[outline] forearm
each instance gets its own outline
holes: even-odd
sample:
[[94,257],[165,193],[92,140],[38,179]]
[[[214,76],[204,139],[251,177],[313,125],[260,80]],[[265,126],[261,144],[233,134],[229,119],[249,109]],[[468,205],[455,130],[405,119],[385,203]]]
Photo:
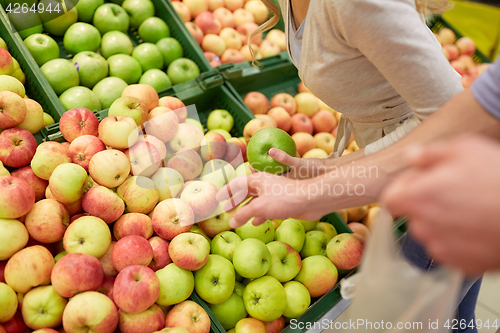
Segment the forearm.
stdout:
[[[498,139],[500,138],[500,121],[489,114],[477,101],[469,90],[465,90],[447,103],[406,136],[386,149],[354,161],[345,162],[339,167],[331,167],[328,172],[319,177],[307,180],[310,186],[319,186],[323,195],[313,196],[311,204],[320,209],[327,206],[330,211],[367,204],[376,201],[383,188],[401,172],[408,167],[405,156],[405,151],[411,146],[418,144],[424,144],[434,141],[449,138],[458,134],[471,133],[478,133]],[[357,185],[358,193],[353,193]],[[341,194],[341,188],[345,189]]]

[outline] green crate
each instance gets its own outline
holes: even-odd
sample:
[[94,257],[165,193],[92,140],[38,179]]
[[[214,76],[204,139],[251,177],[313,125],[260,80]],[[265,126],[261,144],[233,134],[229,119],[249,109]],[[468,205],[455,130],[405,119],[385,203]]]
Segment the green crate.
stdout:
[[[456,30],[453,26],[440,15],[435,15],[427,18],[427,24],[431,29],[435,33],[439,32],[443,28],[448,28],[452,30],[455,34],[457,39],[465,36]],[[476,63],[490,63],[493,61],[479,51],[477,50],[472,56],[472,57]]]
[[[0,35],[6,43],[10,53],[18,62],[26,77],[25,87],[28,97],[38,102],[42,107],[44,111],[52,116],[56,122],[59,121],[61,112],[64,112],[64,108],[56,95],[45,78],[40,72],[38,66],[26,48],[22,40],[17,33],[13,35],[9,19],[1,6],[0,9]],[[34,137],[39,141],[42,139],[41,134],[37,133]]]

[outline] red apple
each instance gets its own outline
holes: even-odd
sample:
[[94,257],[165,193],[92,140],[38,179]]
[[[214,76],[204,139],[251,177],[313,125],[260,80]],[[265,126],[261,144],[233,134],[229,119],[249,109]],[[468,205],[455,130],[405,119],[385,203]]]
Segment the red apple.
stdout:
[[289,131],[292,125],[292,119],[290,115],[285,108],[278,106],[277,107],[273,107],[268,111],[267,115],[271,117],[276,122],[277,128],[279,128],[287,132]]
[[227,140],[227,149],[223,159],[231,164],[235,169],[241,164],[247,160],[247,153],[246,155],[247,149],[246,144],[241,139],[237,138],[231,138]]
[[181,123],[177,128],[177,130],[174,136],[169,143],[169,147],[176,152],[186,148],[192,149],[199,152],[201,142],[204,136],[203,130],[195,126],[185,123]]
[[151,246],[145,238],[135,235],[131,235],[122,238],[115,244],[112,250],[112,255],[111,255],[113,264],[119,272],[128,266],[139,265],[148,266],[153,258],[153,251]]
[[178,198],[172,198],[161,201],[155,208],[152,215],[152,224],[155,231],[160,237],[167,240],[171,240],[176,236],[182,233],[190,230],[195,221],[194,212],[188,203]]
[[55,168],[59,165],[65,163],[71,163],[71,159],[70,154],[68,149],[61,144],[53,141],[43,142],[38,146],[31,162],[31,166],[34,173],[39,177],[45,180],[49,180],[52,173]]
[[39,201],[45,197],[45,191],[48,185],[48,181],[40,178],[35,174],[30,166],[27,166],[14,170],[11,175],[15,177],[23,179],[27,181],[35,191],[35,201]]
[[136,143],[130,148],[124,151],[125,155],[129,158],[131,166],[131,174],[135,176],[139,176],[148,177],[154,174],[157,170],[161,164],[161,157],[159,152],[154,145],[144,141],[141,141]]
[[281,317],[277,319],[270,322],[264,322],[266,333],[279,333],[284,329],[285,325],[285,317],[281,316]]
[[82,201],[82,208],[89,214],[100,218],[109,224],[117,220],[123,214],[125,207],[123,200],[113,191],[103,186],[94,186],[84,194]]
[[260,46],[260,53],[263,58],[265,58],[278,55],[281,53],[281,49],[279,45],[273,41],[268,39],[264,40],[263,40]]
[[222,64],[221,59],[221,58],[214,53],[212,52],[204,52],[204,54],[206,58],[209,62],[212,68],[214,68]]
[[90,291],[95,291],[99,288],[103,281],[104,275],[102,264],[95,257],[81,253],[72,253],[64,256],[55,264],[51,274],[51,281],[52,285],[58,294],[66,298],[70,298],[81,292]]
[[207,261],[210,253],[210,245],[203,235],[191,232],[179,234],[170,242],[168,251],[171,259],[178,267],[192,271],[195,271],[203,267]]
[[212,216],[212,215],[216,210],[218,206],[218,202],[215,198],[218,191],[217,186],[209,182],[203,181],[195,181],[184,189],[181,196],[181,200],[186,201],[191,207],[194,213],[194,215],[197,221],[202,221]]
[[231,27],[231,28],[235,28],[235,23],[234,19],[233,14],[229,9],[222,7],[215,9],[213,12],[214,17],[218,19],[220,21],[222,28]]
[[102,141],[98,137],[91,135],[83,135],[74,139],[71,143],[69,147],[69,151],[72,163],[78,164],[84,168],[88,172],[90,161],[93,156],[97,153],[106,149],[106,147]]
[[151,86],[146,84],[133,84],[126,87],[123,91],[121,97],[134,97],[140,100],[144,104],[145,104],[148,111],[150,111],[159,105],[159,98],[158,94],[155,89]]
[[221,61],[223,64],[232,62],[233,63],[239,63],[245,61],[245,59],[240,51],[236,49],[232,49],[228,48],[223,53],[221,57]]
[[117,275],[114,286],[113,293],[114,301],[121,310],[125,312],[135,314],[146,310],[155,303],[160,293],[160,282],[154,271],[147,267],[139,265],[133,265],[125,268]]
[[458,48],[459,49],[461,54],[464,55],[469,55],[469,56],[475,53],[476,49],[475,43],[474,42],[471,38],[467,37],[463,37],[459,39],[458,39],[455,44]]
[[356,268],[360,263],[362,258],[363,250],[363,241],[352,234],[347,233],[343,233],[336,236],[328,243],[327,248],[327,256],[338,269],[348,270]]
[[8,260],[2,260],[4,261],[0,261],[0,282],[5,283],[6,283],[4,274],[6,263],[7,265]]
[[289,114],[291,116],[296,113],[297,107],[295,100],[290,94],[284,93],[279,93],[274,96],[271,100],[271,106],[272,108],[277,107],[283,107]]
[[170,109],[177,115],[179,122],[180,123],[182,123],[186,120],[187,116],[187,109],[184,103],[179,99],[175,97],[169,96],[164,96],[166,97],[162,97],[159,101],[159,106],[162,106]]
[[14,127],[20,124],[25,120],[27,113],[26,103],[25,103],[24,99],[17,94],[10,91],[0,91],[0,129],[6,129]]
[[[237,29],[236,29],[240,35],[243,45],[249,44],[248,43],[248,39],[253,31],[255,31],[258,27],[258,25],[254,23],[248,22],[237,27]],[[252,37],[251,42],[253,44],[260,46],[260,45],[262,41],[262,35],[261,33]]]
[[203,165],[202,160],[196,151],[192,149],[183,149],[174,154],[167,163],[167,167],[171,168],[179,172],[185,181],[192,180],[199,176],[203,169]]
[[290,130],[291,135],[292,134],[300,132],[305,132],[311,134],[313,133],[313,124],[310,118],[307,116],[303,114],[297,113],[299,114],[294,114],[292,117],[292,126]]
[[223,8],[225,5],[225,0],[207,0],[208,4],[208,10],[212,12],[217,9],[219,8]]
[[146,142],[152,145],[158,150],[160,159],[165,159],[168,153],[166,145],[160,140],[156,137],[152,135],[140,135],[138,141],[139,142]]
[[315,133],[324,132],[331,132],[337,125],[337,119],[330,111],[326,110],[320,110],[311,118],[312,124],[313,122],[314,131]]
[[253,114],[266,114],[268,111],[270,106],[269,101],[265,95],[259,92],[253,91],[254,92],[249,92],[244,98],[244,102],[248,108],[252,111]]
[[114,301],[113,292],[114,287],[115,277],[111,276],[104,276],[102,282],[97,291],[107,296],[113,301]]
[[36,140],[30,132],[24,129],[10,128],[0,133],[0,161],[6,166],[18,168],[29,165],[35,153],[37,144]]
[[352,230],[354,234],[356,234],[360,235],[363,240],[363,241],[368,237],[370,233],[368,227],[363,224],[364,223],[354,222],[350,222],[348,225],[351,230]]
[[453,60],[455,61],[451,61],[451,63],[450,63],[454,70],[459,74],[463,76],[466,72],[467,71],[466,64],[461,62],[457,60]]
[[256,132],[261,129],[265,128],[274,127],[272,124],[261,119],[252,119],[245,125],[243,133],[244,135],[244,139],[245,139],[247,143]]
[[31,331],[26,325],[23,319],[22,314],[19,310],[10,320],[2,324],[3,328],[4,329],[6,333],[30,333]]
[[194,23],[202,30],[204,34],[218,34],[221,30],[222,26],[220,21],[216,18],[214,16],[211,12],[207,11],[203,12],[196,16]]
[[208,315],[202,307],[196,303],[192,301],[183,301],[172,308],[167,314],[165,321],[165,327],[182,327],[186,329],[191,333],[210,333],[210,319]]
[[460,55],[460,51],[456,45],[452,44],[448,45],[444,45],[442,49],[443,51],[443,53],[448,60],[451,61],[458,59],[459,55]]
[[171,140],[175,135],[177,128],[179,124],[179,120],[176,113],[169,108],[160,106],[152,110],[149,114],[148,120],[145,124],[145,130],[146,134],[154,136],[160,140],[165,143]]
[[201,45],[204,37],[203,31],[193,22],[186,22],[185,25],[187,29],[193,37],[198,44]]
[[189,8],[183,3],[179,1],[172,1],[171,3],[172,5],[183,22],[190,22],[191,20],[191,14]]
[[138,213],[130,213],[122,215],[114,224],[113,227],[113,233],[117,240],[130,235],[137,235],[147,239],[151,237],[153,233],[152,222],[150,217],[144,214]]
[[53,199],[44,199],[35,203],[33,207],[27,215],[25,221],[25,225],[29,233],[32,238],[43,243],[54,243],[63,239],[64,234],[69,223],[69,214],[64,205]]
[[158,305],[154,304],[146,310],[135,314],[128,313],[121,310],[120,309],[118,313],[119,317],[119,328],[121,333],[134,333],[139,332],[143,333],[156,332],[160,331],[164,326],[165,317],[161,308]]
[[84,108],[77,108],[66,111],[61,117],[59,125],[61,133],[65,139],[69,142],[71,142],[78,137],[84,135],[88,135],[97,136],[99,123],[97,116],[93,112],[88,109]]
[[148,240],[150,244],[153,249],[153,259],[148,267],[155,271],[163,268],[172,262],[168,252],[169,246],[169,242],[158,236],[154,236]]
[[106,253],[99,259],[103,267],[104,273],[107,276],[115,276],[119,273],[118,272],[114,266],[112,260],[111,255],[112,257],[112,252],[113,248],[116,243],[116,241],[112,241]]
[[453,44],[456,40],[456,36],[454,32],[451,29],[447,28],[442,28],[438,33],[439,38],[442,45]]
[[316,148],[316,143],[312,135],[307,133],[301,132],[292,135],[292,138],[295,142],[297,149],[297,151],[301,156],[308,151],[314,148]]
[[34,190],[28,182],[23,179],[11,176],[2,176],[0,179],[0,218],[15,219],[27,214],[32,208],[35,202],[35,194]]
[[222,159],[226,153],[227,147],[226,140],[220,133],[214,132],[208,132],[204,137],[201,143],[201,149],[200,147],[201,156],[205,162],[214,159]]

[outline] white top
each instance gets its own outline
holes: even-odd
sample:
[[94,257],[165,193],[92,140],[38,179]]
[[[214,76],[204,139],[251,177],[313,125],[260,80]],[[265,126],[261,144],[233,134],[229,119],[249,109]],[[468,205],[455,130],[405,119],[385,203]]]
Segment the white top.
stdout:
[[298,64],[299,75],[311,92],[331,107],[342,113],[333,157],[341,156],[352,131],[359,148],[365,147],[366,156],[387,147],[407,134],[431,113],[435,111],[453,96],[463,90],[461,77],[450,65],[442,53],[441,46],[416,9],[414,0],[311,0],[304,26],[299,56],[291,47],[297,44],[290,33],[290,12],[289,0],[279,0],[285,24],[289,56]]
[[291,6],[289,8],[289,31],[291,32],[288,41],[288,45],[290,58],[294,64],[298,69],[301,51],[302,42],[304,27],[306,19],[303,20],[298,29],[295,29],[295,26],[293,18],[293,14]]

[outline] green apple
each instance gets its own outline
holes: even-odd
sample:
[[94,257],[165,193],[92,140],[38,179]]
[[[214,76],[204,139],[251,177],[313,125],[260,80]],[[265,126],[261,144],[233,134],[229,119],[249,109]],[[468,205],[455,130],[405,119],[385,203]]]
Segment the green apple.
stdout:
[[232,295],[235,284],[235,272],[233,266],[229,260],[221,256],[214,254],[209,255],[208,260],[205,265],[194,273],[195,285],[195,290],[202,299],[208,303],[213,304],[219,304],[224,302]]
[[277,241],[273,241],[275,242],[268,243],[267,246],[271,254],[272,261],[271,263],[271,267],[267,273],[267,275],[275,277],[279,282],[286,282],[291,280],[298,274],[300,270],[302,265],[301,260],[299,253],[288,244],[283,242]]
[[51,86],[58,96],[68,89],[79,85],[79,77],[78,72],[74,65],[71,61],[64,59],[54,59],[47,62],[40,68],[42,72]]
[[78,2],[75,7],[77,9],[78,15],[78,20],[84,22],[90,23],[91,22],[95,12],[98,7],[104,4],[104,0],[78,0]]
[[175,198],[180,191],[184,184],[183,176],[176,170],[171,168],[160,167],[156,172],[151,178],[155,184],[157,190],[159,195],[159,201],[161,201],[172,198]]
[[213,129],[215,130],[211,130],[207,132],[207,134],[212,131],[220,134],[227,140],[231,138],[232,137],[230,133],[224,129]]
[[62,204],[70,204],[79,200],[83,195],[83,189],[87,179],[87,173],[85,169],[79,165],[72,163],[64,163],[57,166],[52,173],[49,180],[50,191],[53,197]]
[[319,222],[316,226],[316,230],[322,231],[329,235],[331,238],[335,237],[338,233],[334,226],[331,224],[327,222]]
[[125,0],[122,4],[123,9],[127,12],[130,18],[130,28],[136,29],[148,18],[155,16],[155,8],[153,3],[149,0]]
[[227,259],[232,262],[233,260],[233,254],[236,246],[242,242],[241,238],[233,232],[229,231],[223,231],[215,236],[212,241],[211,253],[223,256]]
[[284,242],[290,245],[299,253],[302,249],[304,244],[305,238],[305,231],[303,226],[298,220],[289,218],[283,221],[280,225],[276,231],[276,240]]
[[12,73],[10,75],[15,78],[23,84],[26,82],[26,77],[20,66],[18,62],[15,58],[12,58],[14,65],[14,69]]
[[230,132],[233,127],[234,123],[234,119],[232,115],[226,110],[219,109],[211,112],[208,117],[207,122],[207,126],[208,130],[223,129],[227,131]]
[[247,317],[247,312],[243,300],[243,296],[244,286],[236,281],[233,291],[232,295],[224,302],[220,304],[207,304],[212,312],[219,321],[225,330],[235,327],[236,323],[240,320]]
[[38,33],[30,36],[25,39],[24,43],[35,60],[40,67],[48,61],[59,58],[59,48],[55,40],[51,37],[44,34]]
[[287,296],[284,288],[276,278],[269,276],[265,276],[251,282],[245,287],[243,295],[245,306],[250,316],[261,321],[272,321],[282,316],[287,306]]
[[[76,8],[72,8],[72,9],[57,17],[53,19],[48,19],[44,18],[43,14],[40,14],[41,18],[44,23],[43,28],[50,34],[58,36],[63,36],[69,27],[73,24],[77,22],[78,18],[78,13]],[[39,2],[42,3],[47,7],[49,3],[53,3],[54,1],[48,0],[43,0]],[[63,1],[56,1],[54,2],[59,3],[60,10],[63,10]]]
[[308,308],[310,306],[311,300],[310,294],[305,286],[299,282],[295,281],[291,281],[284,284],[284,288],[286,293],[287,299],[287,306],[285,311],[283,315],[287,318],[294,319],[292,318],[297,318],[305,312]]
[[167,37],[161,39],[156,42],[156,45],[162,54],[163,55],[164,63],[165,67],[168,67],[173,61],[182,57],[183,55],[183,49],[180,43],[175,39],[171,37]]
[[317,225],[319,222],[319,220],[311,221],[302,220],[298,220],[304,227],[305,231],[307,232],[313,230],[315,230]]
[[268,220],[261,224],[262,225],[254,226],[252,223],[253,219],[252,217],[249,221],[242,226],[234,230],[241,238],[243,240],[250,238],[254,238],[260,240],[266,244],[274,240],[275,232],[274,227],[271,220]]
[[[8,13],[9,19],[14,29],[18,32],[20,36],[23,40],[29,36],[35,33],[42,33],[43,31],[42,21],[37,12],[28,10],[24,13],[21,7],[21,11],[12,11]],[[30,8],[37,2],[32,0],[25,2]]]
[[97,51],[101,43],[101,35],[98,29],[88,23],[78,22],[69,27],[65,33],[63,41],[65,49],[68,53],[75,54],[85,51]]
[[326,249],[328,244],[332,238],[324,232],[316,230],[314,230],[306,233],[305,237],[305,241],[302,249],[300,253],[301,257],[304,258],[315,255],[322,255],[326,256]]
[[167,70],[167,74],[171,80],[173,84],[177,84],[185,82],[194,79],[200,75],[200,71],[198,65],[193,61],[189,59],[185,58],[180,58],[173,61],[169,66]]
[[251,171],[249,162],[245,162],[236,168],[235,173],[236,173],[236,177],[245,175],[249,175],[252,174],[252,171]]
[[103,79],[107,77],[108,73],[108,64],[105,58],[98,54],[94,52],[88,51],[77,53],[72,60],[77,68],[79,76],[80,85],[84,86],[91,89],[99,82]]
[[111,3],[107,3],[102,5],[97,8],[94,14],[93,20],[93,24],[100,32],[102,36],[109,31],[118,30],[116,31],[127,32],[129,27],[129,17],[126,11],[120,6],[116,4]]
[[151,43],[142,43],[133,49],[132,56],[140,63],[143,72],[154,68],[159,69],[163,69],[163,59],[162,55],[156,45]]
[[43,32],[43,25],[41,24],[21,31],[19,31],[20,38],[21,37],[23,40],[30,36],[34,34],[38,34]]
[[209,242],[211,244],[212,239],[206,235],[200,227],[196,224],[195,223],[189,231],[195,233],[197,233],[205,237]]
[[282,150],[291,156],[296,156],[296,146],[294,141],[288,133],[278,128],[265,128],[260,130],[259,130],[253,135],[248,143],[247,152],[248,160],[253,168],[258,171],[263,171],[275,174],[281,174],[287,171],[288,167],[285,165],[274,160],[267,152],[272,148],[276,148]]
[[157,92],[161,92],[171,88],[172,84],[166,73],[159,69],[152,68],[144,72],[139,81],[139,84],[146,84],[152,86]]
[[2,48],[6,50],[8,50],[8,48],[3,38],[0,38],[0,48]]
[[59,98],[64,107],[68,110],[76,108],[85,108],[91,110],[101,110],[101,106],[98,98],[88,87],[78,86],[67,89],[64,93],[61,94]]
[[160,294],[156,303],[163,306],[173,305],[181,302],[187,299],[191,294],[193,292],[195,283],[193,275],[191,271],[180,268],[172,262],[162,269],[158,270],[155,272],[160,281]]
[[102,36],[101,43],[101,47],[100,52],[103,57],[108,58],[113,55],[118,54],[122,54],[131,55],[133,50],[133,45],[131,40],[129,36],[123,32],[114,30],[107,32]]
[[109,227],[102,219],[91,216],[84,216],[77,219],[71,223],[64,234],[63,243],[65,251],[69,254],[72,253],[84,253],[99,258],[105,255],[111,244],[111,233]]
[[25,97],[25,89],[23,84],[17,79],[9,75],[0,75],[0,91],[10,91],[20,96],[21,97]]
[[271,266],[271,254],[269,250],[263,242],[254,238],[249,238],[244,240],[235,247],[233,255],[233,264],[235,269],[238,274],[246,278],[250,278],[251,279],[260,277],[265,275]]
[[22,313],[25,324],[30,328],[35,330],[50,327],[58,327],[62,322],[63,312],[68,301],[57,293],[52,285],[42,286],[33,289],[24,295],[24,298],[22,304]]
[[140,63],[136,59],[129,55],[121,54],[111,55],[108,59],[107,58],[109,67],[109,75],[123,79],[128,84],[134,84],[138,82],[142,74],[142,69]]
[[200,129],[204,132],[204,129],[202,123],[197,120],[190,118],[186,118],[185,123],[196,127]]
[[108,111],[108,116],[126,116],[132,118],[136,122],[137,126],[141,126],[147,119],[148,111],[145,105],[138,99],[134,97],[129,96],[127,97],[121,97],[114,102],[111,106]]
[[54,124],[55,124],[55,121],[51,115],[45,112],[44,111],[43,118],[44,116],[43,121],[44,127]]
[[107,77],[98,82],[93,88],[92,90],[99,100],[102,109],[108,109],[112,104],[115,100],[121,97],[123,91],[128,85],[123,79],[116,77]]
[[168,26],[161,18],[155,17],[149,17],[140,24],[138,31],[139,35],[144,42],[157,43],[160,39],[170,37],[170,30]]
[[65,251],[63,251],[59,253],[54,257],[54,259],[56,263],[62,258],[67,255],[67,252]]
[[15,314],[18,307],[18,300],[16,292],[12,288],[6,284],[0,281],[0,299],[2,300],[0,303],[0,324],[9,321]]
[[327,257],[320,255],[314,255],[306,258],[302,260],[302,266],[301,270],[294,280],[300,282],[308,289],[309,293],[312,298],[320,297],[334,287],[338,277],[338,272],[335,266]]

